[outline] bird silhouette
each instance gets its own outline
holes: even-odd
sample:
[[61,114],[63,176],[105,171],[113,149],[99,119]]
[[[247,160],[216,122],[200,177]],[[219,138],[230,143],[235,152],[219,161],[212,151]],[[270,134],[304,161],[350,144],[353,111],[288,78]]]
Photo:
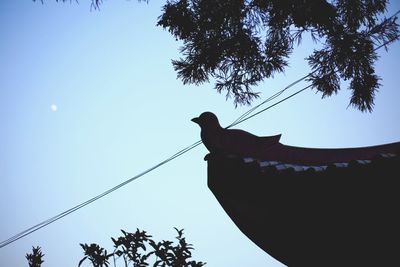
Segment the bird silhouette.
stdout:
[[192,121],[198,124],[201,129],[201,139],[208,150],[213,154],[218,154],[233,155],[243,157],[257,157],[264,154],[267,149],[279,143],[281,135],[277,135],[268,137],[259,137],[243,130],[235,129],[228,129],[221,127],[221,126],[216,115],[211,112],[204,112],[198,117],[192,119]]

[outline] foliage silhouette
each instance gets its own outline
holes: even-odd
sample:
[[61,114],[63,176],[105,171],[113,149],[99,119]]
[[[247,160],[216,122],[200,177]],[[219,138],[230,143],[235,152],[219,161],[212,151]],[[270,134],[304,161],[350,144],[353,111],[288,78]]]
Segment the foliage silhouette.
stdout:
[[85,255],[80,261],[78,265],[78,267],[87,259],[92,263],[93,267],[108,267],[109,265],[108,259],[113,255],[111,254],[107,254],[107,250],[103,248],[102,248],[97,244],[92,243],[91,245],[84,244],[80,244],[80,245],[84,251],[84,255]]
[[388,18],[382,17],[386,10],[387,0],[369,1],[353,1],[339,0],[335,1],[313,0],[274,0],[270,1],[250,0],[176,0],[167,2],[163,9],[163,13],[159,18],[158,25],[166,29],[178,40],[183,40],[183,45],[180,50],[183,57],[172,62],[174,67],[184,84],[189,83],[200,84],[212,78],[216,80],[215,89],[219,92],[226,91],[228,97],[233,96],[235,104],[248,104],[259,95],[250,88],[276,73],[283,72],[288,65],[288,59],[293,50],[295,44],[299,45],[304,33],[309,33],[315,42],[321,43],[322,48],[316,49],[307,59],[314,72],[309,78],[313,87],[322,93],[322,97],[330,96],[340,90],[340,80],[349,80],[352,93],[350,104],[363,111],[372,111],[374,103],[374,96],[379,84],[379,78],[375,73],[373,64],[378,59],[374,47],[399,39],[399,32],[396,16]]
[[[100,6],[103,2],[103,0],[90,0],[90,8],[95,10],[99,10],[100,8]],[[76,0],[54,0],[57,2],[74,2],[78,3],[80,1]],[[138,0],[138,2],[148,2],[148,0]],[[39,0],[42,4],[44,4],[44,0]],[[31,1],[36,2],[37,0],[33,0]]]
[[[360,0],[349,1],[345,0],[273,0],[269,1],[255,0],[167,0],[157,24],[167,30],[178,40],[184,41],[180,51],[183,57],[172,61],[175,71],[184,84],[199,84],[209,82],[211,78],[215,80],[215,88],[219,93],[226,91],[226,98],[233,97],[235,106],[239,104],[249,104],[259,96],[259,92],[254,92],[252,88],[276,73],[283,72],[289,64],[288,60],[295,46],[299,46],[304,34],[308,33],[319,46],[306,60],[313,70],[308,79],[316,90],[322,93],[322,98],[336,94],[340,89],[340,81],[349,81],[349,88],[352,93],[349,104],[363,111],[373,111],[375,93],[380,85],[380,77],[375,73],[374,64],[377,59],[376,48],[383,45],[387,51],[387,44],[399,39],[399,29],[396,16],[384,17],[388,0],[376,0],[372,1]],[[91,0],[91,8],[98,9],[103,0]],[[69,0],[55,0],[65,2]]]
[[43,260],[44,255],[42,252],[40,247],[38,246],[36,247],[32,247],[32,253],[28,253],[26,254],[26,258],[28,261],[29,267],[41,267],[41,265],[44,261]]
[[[183,230],[179,230],[174,228],[178,234],[176,238],[179,243],[175,244],[171,241],[167,241],[155,242],[152,237],[145,232],[138,229],[132,234],[121,229],[123,235],[117,238],[111,238],[114,244],[114,251],[109,254],[107,250],[94,243],[90,244],[80,244],[84,252],[84,256],[79,262],[78,267],[80,267],[87,259],[93,267],[106,267],[110,266],[110,260],[112,257],[114,266],[117,266],[117,259],[122,258],[124,262],[124,266],[143,267],[149,266],[149,260],[154,260],[153,267],[200,267],[205,265],[205,263],[191,260],[193,248],[191,244],[188,244],[183,236]],[[30,267],[40,267],[43,262],[42,258],[44,255],[41,251],[40,247],[33,247],[33,252],[26,255]]]
[[151,257],[155,260],[152,266],[155,267],[159,266],[166,267],[200,267],[206,264],[202,262],[197,262],[189,259],[192,257],[191,250],[193,250],[192,245],[187,243],[183,235],[183,230],[175,229],[179,235],[175,238],[179,241],[176,245],[171,241],[167,241],[155,242],[150,235],[149,235],[144,231],[137,229],[135,233],[129,233],[123,230],[120,231],[124,234],[116,239],[112,238],[115,249],[111,255],[114,257],[114,266],[117,258],[121,258],[124,260],[125,266],[129,266],[130,262],[135,267],[144,267],[149,265],[148,261]]

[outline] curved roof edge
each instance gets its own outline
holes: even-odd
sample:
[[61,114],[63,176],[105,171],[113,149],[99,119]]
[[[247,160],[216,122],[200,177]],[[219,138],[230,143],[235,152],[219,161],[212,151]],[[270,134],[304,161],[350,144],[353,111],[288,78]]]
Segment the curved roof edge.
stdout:
[[[259,152],[257,155],[252,155],[248,157],[241,157],[245,159],[253,159],[260,162],[269,162],[274,161],[286,164],[292,164],[302,166],[324,166],[336,163],[347,163],[358,160],[371,160],[382,155],[400,155],[400,142],[395,142],[393,143],[373,146],[349,148],[310,148],[290,146],[279,143],[271,146],[267,149]],[[227,155],[231,157],[236,155]]]

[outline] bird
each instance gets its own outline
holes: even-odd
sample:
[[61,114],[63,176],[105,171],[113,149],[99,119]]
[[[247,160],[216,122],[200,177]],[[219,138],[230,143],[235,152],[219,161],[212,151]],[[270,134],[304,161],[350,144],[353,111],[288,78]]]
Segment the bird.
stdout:
[[281,134],[267,137],[260,137],[243,130],[237,129],[229,129],[221,127],[221,126],[217,117],[214,113],[207,111],[202,113],[199,117],[195,117],[191,121],[199,125],[201,129],[201,139],[206,148],[208,149],[211,154],[217,154],[232,155],[242,157],[252,157],[256,158],[264,154],[267,149],[279,143]]

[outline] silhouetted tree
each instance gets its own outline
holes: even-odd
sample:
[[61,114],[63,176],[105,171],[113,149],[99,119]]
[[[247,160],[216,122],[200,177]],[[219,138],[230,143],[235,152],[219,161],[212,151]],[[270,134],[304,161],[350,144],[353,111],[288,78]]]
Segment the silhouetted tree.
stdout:
[[[183,236],[183,230],[179,230],[174,228],[178,234],[176,238],[179,243],[175,244],[171,241],[167,241],[155,242],[152,237],[145,232],[138,229],[133,234],[122,230],[123,235],[115,239],[111,238],[114,244],[114,251],[108,254],[107,250],[94,243],[90,244],[80,244],[84,253],[84,257],[79,262],[78,267],[88,259],[93,267],[109,267],[111,257],[115,266],[118,259],[122,258],[124,262],[124,266],[143,267],[149,266],[149,260],[153,260],[153,267],[202,267],[206,263],[191,260],[193,248],[191,244],[188,244]],[[26,255],[30,267],[40,267],[43,262],[42,258],[44,255],[41,251],[40,247],[33,247],[33,252]]]
[[41,251],[41,249],[38,245],[37,247],[32,247],[32,253],[28,253],[26,254],[26,258],[28,261],[29,267],[41,267],[41,265],[44,261],[43,260],[44,255]]
[[[103,0],[90,0],[90,5],[91,9],[99,9],[101,3],[103,3]],[[57,2],[74,2],[78,3],[80,1],[78,0],[54,0]],[[44,1],[46,0],[32,0],[33,2],[40,1],[42,3],[46,2]],[[148,2],[148,0],[138,0],[138,2]]]
[[278,72],[283,72],[288,63],[288,59],[295,45],[300,43],[304,33],[310,33],[314,41],[320,43],[321,48],[315,50],[307,59],[314,72],[309,78],[314,88],[321,92],[323,97],[338,93],[341,79],[350,81],[349,89],[353,92],[349,103],[363,111],[371,111],[374,103],[374,96],[379,84],[379,78],[375,73],[373,65],[377,58],[375,48],[389,41],[397,40],[399,32],[395,17],[386,18],[382,16],[386,10],[387,0],[338,0],[334,1],[316,0],[195,0],[176,0],[167,2],[157,24],[167,29],[175,38],[184,41],[180,50],[183,57],[172,62],[179,78],[185,83],[201,84],[213,77],[216,81],[215,87],[219,93],[225,90],[228,96],[234,96],[235,104],[249,103],[259,94],[252,91],[251,87]]
[[[380,85],[379,78],[374,69],[374,64],[377,59],[376,48],[382,46],[386,48],[388,43],[399,39],[399,32],[396,15],[386,19],[385,14],[388,1],[384,0],[253,0],[167,0],[157,24],[168,30],[177,40],[183,41],[183,46],[179,49],[183,57],[171,62],[184,84],[200,84],[215,78],[215,89],[219,92],[225,91],[227,97],[234,96],[234,104],[249,104],[260,94],[251,89],[259,83],[277,73],[283,72],[288,65],[288,59],[295,46],[300,44],[303,34],[309,33],[318,47],[307,59],[313,71],[308,78],[314,88],[322,93],[322,97],[330,96],[340,90],[340,80],[347,80],[352,93],[350,104],[362,111],[373,111],[375,93]],[[98,8],[102,0],[91,0],[92,7]],[[55,0],[65,2],[70,0]]]

